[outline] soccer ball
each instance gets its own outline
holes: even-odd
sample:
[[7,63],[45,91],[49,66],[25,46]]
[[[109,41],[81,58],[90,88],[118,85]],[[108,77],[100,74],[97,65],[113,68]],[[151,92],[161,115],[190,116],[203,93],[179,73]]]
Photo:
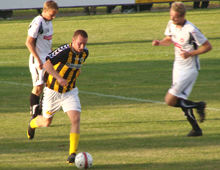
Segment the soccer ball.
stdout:
[[77,154],[75,158],[75,164],[77,168],[82,169],[87,169],[91,167],[93,163],[93,159],[91,155],[89,153],[85,152],[80,152],[82,153]]

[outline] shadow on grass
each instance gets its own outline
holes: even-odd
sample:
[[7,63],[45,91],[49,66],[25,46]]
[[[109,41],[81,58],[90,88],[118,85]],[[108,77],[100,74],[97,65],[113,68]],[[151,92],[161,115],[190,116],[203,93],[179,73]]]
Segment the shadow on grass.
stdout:
[[[154,149],[188,149],[197,147],[214,146],[219,147],[219,139],[220,135],[216,132],[210,132],[201,137],[193,137],[191,138],[183,136],[188,132],[178,132],[179,136],[175,131],[169,132],[168,136],[166,130],[154,130],[156,131],[148,130],[146,126],[146,131],[125,132],[107,133],[97,133],[81,134],[78,152],[88,151],[94,153],[97,151],[102,152],[102,151],[111,153],[116,151],[121,152],[119,151],[125,152],[130,150],[141,149],[149,150]],[[9,154],[30,153],[35,154],[43,152],[49,152],[51,153],[61,151],[68,151],[69,147],[69,134],[67,133],[64,135],[58,135],[54,133],[50,132],[48,133],[36,130],[35,138],[32,140],[27,139],[25,135],[21,137],[1,138],[0,154]],[[174,135],[170,135],[171,132]]]
[[[206,170],[211,168],[211,170],[219,170],[219,165],[220,161],[217,159],[215,159],[211,160],[190,162],[186,162],[166,163],[161,161],[161,163],[139,163],[135,164],[127,163],[117,164],[111,163],[113,164],[97,165],[92,165],[91,170],[162,170],[166,169],[173,170]],[[69,170],[76,170],[78,169],[74,166],[76,165],[69,165],[63,164],[65,165],[56,165],[52,167],[50,166],[36,167],[30,166],[26,168],[25,167],[21,168],[17,167],[16,168],[10,167],[12,168],[6,168],[5,170],[9,169],[12,170],[30,170],[30,168],[33,170],[42,170],[43,168],[46,170],[55,170],[53,169],[60,170],[64,170],[62,169]]]
[[[80,90],[86,92],[79,94],[83,106],[94,106],[116,105],[136,103],[147,103],[148,100],[164,102],[163,101],[164,96],[171,84],[172,60],[159,60],[151,61],[145,61],[99,63],[94,63],[83,66],[83,74],[77,79],[77,86]],[[17,112],[18,110],[22,112],[29,112],[29,98],[32,87],[31,79],[28,67],[19,67],[4,66],[0,67],[1,79],[0,88],[0,96],[5,99],[1,101],[1,112]],[[220,72],[219,67],[220,61],[216,59],[202,59],[202,70],[192,92],[194,100],[207,100],[209,101],[216,100],[220,93],[219,80],[219,76]],[[131,98],[136,98],[146,100],[146,101],[136,101],[119,99],[109,96],[121,96]],[[85,93],[88,92],[107,95],[105,96],[98,96]]]

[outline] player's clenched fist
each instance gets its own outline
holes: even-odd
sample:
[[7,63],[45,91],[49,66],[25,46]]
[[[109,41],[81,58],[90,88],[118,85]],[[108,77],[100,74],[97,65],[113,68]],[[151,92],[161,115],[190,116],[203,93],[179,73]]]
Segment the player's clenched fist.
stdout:
[[152,43],[153,46],[158,46],[160,42],[159,40],[153,40]]

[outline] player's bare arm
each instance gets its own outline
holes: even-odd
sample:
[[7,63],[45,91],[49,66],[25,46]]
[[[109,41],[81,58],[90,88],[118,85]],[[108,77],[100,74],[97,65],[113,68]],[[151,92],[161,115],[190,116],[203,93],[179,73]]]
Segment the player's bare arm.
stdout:
[[181,49],[182,53],[180,54],[182,58],[187,59],[189,57],[190,57],[202,54],[207,52],[211,50],[212,48],[212,46],[208,40],[201,46],[201,47],[196,50],[189,52],[182,50]]
[[41,69],[43,69],[43,64],[38,55],[36,51],[36,45],[35,41],[36,39],[28,35],[26,41],[26,43],[25,43],[31,54],[33,55],[36,60],[38,64],[38,68]]
[[160,46],[158,45],[164,46],[168,46],[172,44],[173,43],[170,36],[166,36],[163,40],[159,41],[160,40],[153,40],[152,45],[155,46]]
[[68,84],[66,80],[59,75],[57,71],[55,71],[51,62],[49,61],[51,60],[47,60],[44,64],[43,67],[49,74],[56,78],[60,85],[63,86],[67,86],[67,84]]

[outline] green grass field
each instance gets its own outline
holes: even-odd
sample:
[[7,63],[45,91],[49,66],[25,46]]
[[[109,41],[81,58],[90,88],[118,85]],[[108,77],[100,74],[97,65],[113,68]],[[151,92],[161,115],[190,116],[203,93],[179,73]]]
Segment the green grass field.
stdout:
[[[82,106],[81,123],[81,134],[78,152],[89,152],[93,157],[93,165],[91,169],[98,170],[125,170],[129,169],[138,170],[219,170],[220,160],[220,128],[219,124],[220,118],[219,98],[220,94],[220,73],[219,64],[220,38],[219,25],[220,21],[219,9],[206,9],[202,10],[189,10],[186,19],[197,25],[213,45],[213,50],[200,56],[202,69],[190,97],[191,100],[198,101],[203,100],[207,102],[207,120],[200,125],[204,133],[203,137],[189,138],[183,137],[192,129],[183,115],[181,109],[169,107],[164,104],[164,96],[171,84],[172,65],[174,57],[173,46],[165,47],[152,47],[151,43],[153,39],[163,39],[165,27],[169,19],[169,11],[127,14],[57,17],[53,22],[54,29],[53,44],[53,49],[65,43],[69,43],[75,30],[80,29],[85,29],[89,35],[88,47],[90,55],[82,69],[82,73],[78,79],[77,84],[80,91],[80,97]],[[30,117],[29,112],[29,98],[32,84],[28,66],[29,53],[25,45],[28,26],[32,18],[25,19],[0,21],[0,51],[1,55],[0,66],[0,121],[0,170],[63,170],[78,169],[73,165],[65,164],[68,156],[70,123],[68,117],[62,110],[56,113],[54,120],[51,126],[47,128],[40,128],[36,130],[35,138],[31,141],[26,138],[27,125]]]

